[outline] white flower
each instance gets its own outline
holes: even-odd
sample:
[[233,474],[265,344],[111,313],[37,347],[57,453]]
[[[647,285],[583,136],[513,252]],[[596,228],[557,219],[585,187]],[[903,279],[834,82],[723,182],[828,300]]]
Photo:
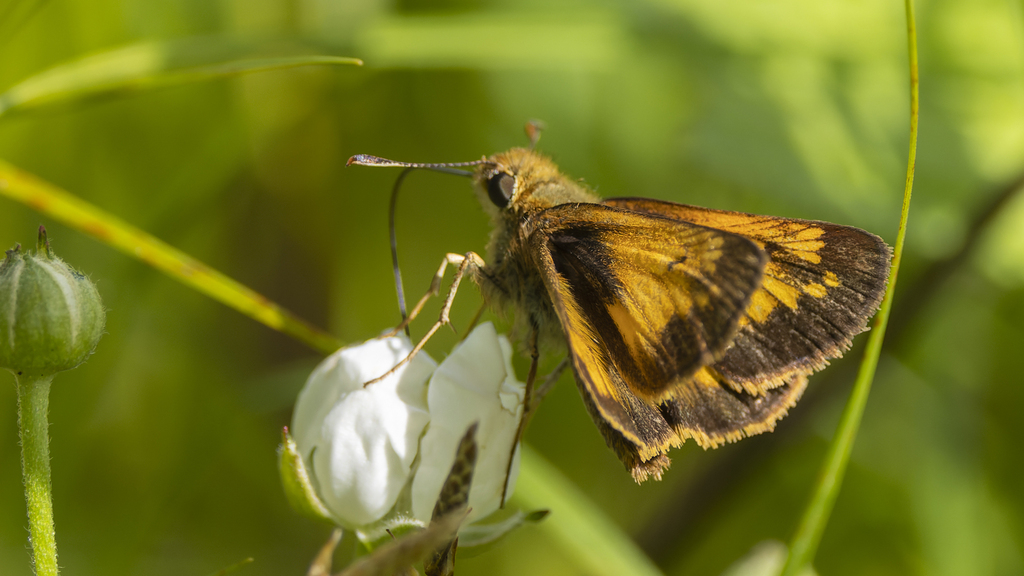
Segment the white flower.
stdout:
[[[470,521],[487,516],[500,506],[512,447],[521,416],[525,385],[515,379],[511,366],[511,346],[488,322],[479,326],[439,366],[423,351],[387,378],[363,388],[363,384],[383,374],[412,351],[412,343],[404,336],[375,340],[334,353],[314,370],[297,400],[291,433],[319,498],[336,522],[346,527],[361,529],[397,518],[421,524],[429,522],[433,507],[455,458],[458,442],[472,422],[480,423],[477,433],[478,457],[469,497]],[[518,470],[518,446],[508,480],[510,496]]]

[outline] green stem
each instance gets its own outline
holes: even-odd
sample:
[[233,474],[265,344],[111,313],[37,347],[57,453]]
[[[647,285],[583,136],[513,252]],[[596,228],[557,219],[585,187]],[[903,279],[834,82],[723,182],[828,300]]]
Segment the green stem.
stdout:
[[888,287],[873,326],[854,387],[823,465],[814,494],[806,509],[791,543],[788,557],[781,576],[796,576],[811,564],[839,492],[876,370],[885,334],[902,257],[915,170],[919,112],[919,85],[917,43],[913,0],[905,0],[910,76],[910,130],[908,164],[901,215]]
[[30,540],[32,547],[36,576],[57,576],[58,570],[51,493],[50,460],[48,442],[48,401],[52,376],[40,377],[24,377],[17,380],[19,416],[19,426],[22,450],[22,465],[30,529]]

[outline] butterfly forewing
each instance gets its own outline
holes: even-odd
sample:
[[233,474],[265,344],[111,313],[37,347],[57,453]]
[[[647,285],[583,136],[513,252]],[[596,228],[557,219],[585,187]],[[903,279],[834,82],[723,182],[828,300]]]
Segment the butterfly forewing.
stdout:
[[756,394],[785,383],[796,375],[809,373],[824,367],[828,359],[837,358],[848,348],[853,337],[864,330],[867,321],[878,307],[885,289],[891,251],[879,237],[859,229],[822,222],[782,218],[716,210],[649,199],[608,199],[605,204],[648,214],[659,215],[742,235],[756,241],[769,256],[761,286],[753,296],[730,347],[713,367],[730,386]]
[[566,334],[589,334],[590,346],[597,345],[608,359],[603,363],[618,372],[631,392],[650,401],[662,400],[678,382],[720,357],[729,344],[754,291],[759,287],[766,256],[754,243],[738,235],[662,218],[591,204],[567,204],[544,211],[530,241],[547,262],[556,277],[547,281],[563,304],[555,307]]

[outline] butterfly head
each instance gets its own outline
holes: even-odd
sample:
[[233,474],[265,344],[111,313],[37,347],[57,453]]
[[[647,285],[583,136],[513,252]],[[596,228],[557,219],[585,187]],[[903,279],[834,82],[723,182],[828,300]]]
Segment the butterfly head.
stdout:
[[561,204],[577,202],[598,202],[597,197],[579,183],[563,175],[549,158],[535,151],[524,148],[514,148],[509,151],[493,155],[478,166],[473,175],[478,195],[485,209],[500,220],[517,221],[541,210]]

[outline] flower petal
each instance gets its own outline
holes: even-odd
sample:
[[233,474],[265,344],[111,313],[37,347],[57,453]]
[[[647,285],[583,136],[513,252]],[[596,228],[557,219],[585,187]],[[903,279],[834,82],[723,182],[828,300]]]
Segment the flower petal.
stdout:
[[423,351],[387,378],[364,388],[363,384],[383,374],[412,351],[412,345],[405,336],[369,341],[361,345],[340,350],[324,361],[311,375],[296,404],[293,426],[294,436],[302,454],[309,462],[323,502],[342,524],[352,527],[368,524],[379,519],[391,509],[408,478],[421,434],[429,419],[426,400],[426,382],[437,364]]
[[[468,522],[488,515],[500,506],[510,456],[521,416],[525,385],[517,381],[511,368],[511,347],[504,337],[499,337],[491,323],[484,323],[477,327],[439,366],[430,381],[428,392],[428,404],[431,420],[430,425],[420,443],[420,464],[413,479],[412,490],[413,516],[424,521],[429,520],[435,502],[453,463],[459,441],[471,423],[480,423],[476,438],[479,452],[469,499],[470,514]],[[514,458],[512,482],[518,470],[518,458]]]

